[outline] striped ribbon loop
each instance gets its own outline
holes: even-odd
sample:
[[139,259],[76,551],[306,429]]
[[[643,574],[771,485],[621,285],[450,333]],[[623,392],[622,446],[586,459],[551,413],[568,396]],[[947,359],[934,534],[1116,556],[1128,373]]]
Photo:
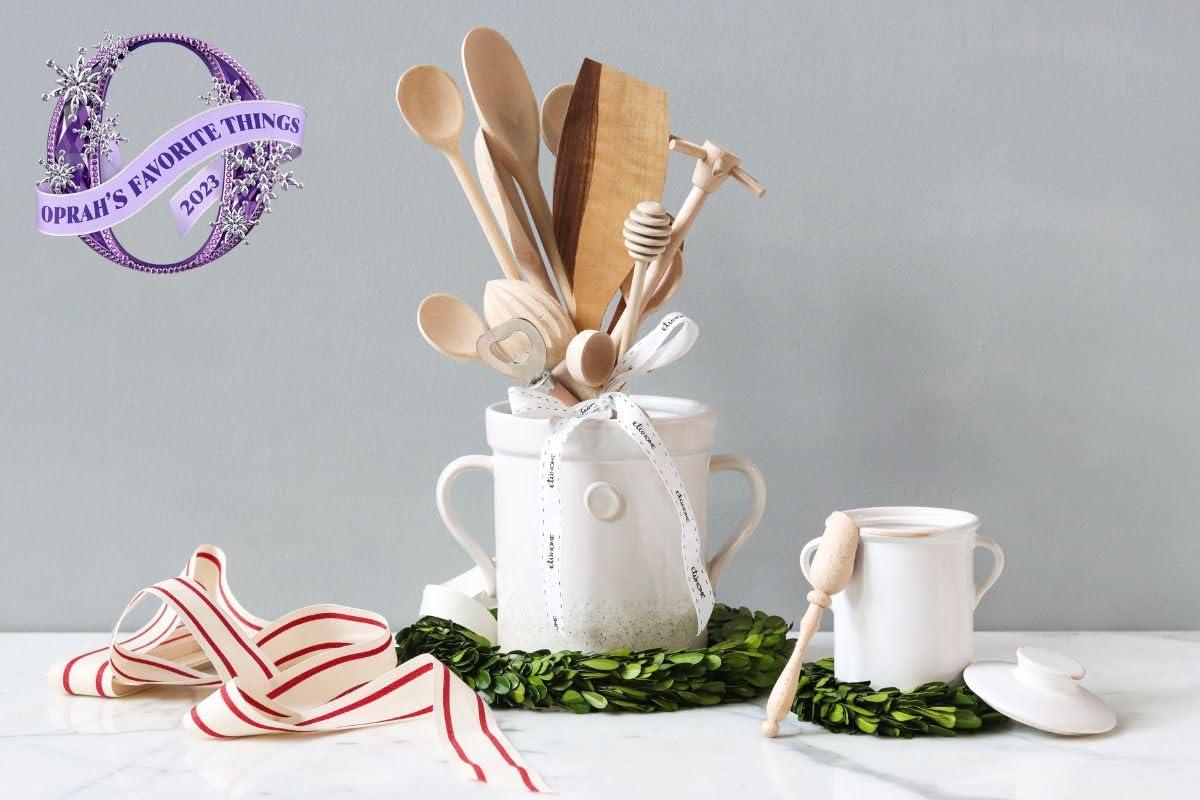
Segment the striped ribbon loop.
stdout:
[[[51,669],[51,682],[69,694],[114,698],[157,685],[215,686],[219,688],[190,709],[183,719],[185,729],[216,740],[279,733],[329,732],[413,719],[433,718],[436,738],[452,764],[469,779],[540,792],[549,788],[503,735],[484,701],[443,664],[427,654],[398,665],[392,635],[385,618],[371,612],[335,605],[311,605],[269,622],[253,615],[238,603],[228,586],[225,555],[219,548],[205,545],[197,549],[181,575],[155,584],[137,593],[118,620],[109,646],[83,653]],[[127,635],[118,634],[122,623],[133,610],[152,597],[162,604],[147,624]]]

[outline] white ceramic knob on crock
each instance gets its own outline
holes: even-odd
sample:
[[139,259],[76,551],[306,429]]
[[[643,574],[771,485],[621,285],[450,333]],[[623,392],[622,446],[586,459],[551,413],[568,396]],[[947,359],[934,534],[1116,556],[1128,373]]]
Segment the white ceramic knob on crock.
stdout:
[[602,521],[610,522],[620,518],[624,511],[624,500],[618,489],[609,482],[600,481],[592,484],[585,490],[583,498],[584,505],[595,518]]
[[1005,716],[1026,725],[1059,735],[1081,735],[1105,733],[1116,725],[1116,715],[1105,703],[1080,685],[1086,671],[1082,664],[1068,656],[1041,648],[1024,646],[1017,649],[1017,664],[998,661],[977,662],[964,670],[964,679],[968,686],[986,702]]

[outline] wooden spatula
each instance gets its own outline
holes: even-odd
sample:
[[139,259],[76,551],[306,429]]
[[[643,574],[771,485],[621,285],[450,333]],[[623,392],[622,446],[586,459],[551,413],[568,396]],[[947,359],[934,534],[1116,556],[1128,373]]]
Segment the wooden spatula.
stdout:
[[574,319],[578,330],[598,329],[613,296],[631,268],[620,230],[630,209],[643,200],[661,200],[667,168],[668,112],[666,92],[590,59],[585,59],[575,82],[558,148],[554,190],[554,224],[556,237],[574,297]]

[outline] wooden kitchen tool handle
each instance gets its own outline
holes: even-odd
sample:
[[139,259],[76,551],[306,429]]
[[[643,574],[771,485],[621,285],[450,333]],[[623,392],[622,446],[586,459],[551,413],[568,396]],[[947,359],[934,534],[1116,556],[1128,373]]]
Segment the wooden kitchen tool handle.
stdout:
[[831,597],[844,589],[852,575],[855,555],[859,540],[859,529],[849,516],[838,510],[827,518],[826,527],[809,572],[814,589],[807,594],[809,606],[800,624],[796,645],[788,662],[772,690],[766,706],[766,719],[761,728],[766,737],[775,737],[779,731],[779,724],[791,708],[797,689],[803,665],[804,652],[813,635],[819,628],[822,612],[831,603]]
[[492,217],[484,199],[463,157],[457,152],[444,151],[461,186],[493,252],[499,263],[506,278],[520,281],[521,276],[513,255]]

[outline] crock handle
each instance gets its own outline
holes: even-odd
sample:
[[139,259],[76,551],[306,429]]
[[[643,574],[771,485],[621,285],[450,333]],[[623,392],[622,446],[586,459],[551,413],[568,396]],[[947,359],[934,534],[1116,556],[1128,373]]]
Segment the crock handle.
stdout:
[[748,460],[737,456],[723,454],[711,456],[709,468],[710,475],[722,471],[736,471],[745,476],[750,486],[751,492],[750,504],[746,515],[734,533],[720,551],[713,556],[708,565],[709,578],[714,590],[729,561],[740,548],[748,536],[756,530],[765,510],[766,494],[765,483],[760,472],[754,464]]
[[812,580],[810,576],[810,571],[813,559],[815,558],[816,550],[823,537],[819,536],[810,540],[802,547],[799,559],[801,570],[806,580],[811,584]]
[[974,547],[983,547],[992,553],[994,560],[994,565],[991,572],[982,584],[976,587],[974,603],[973,608],[977,606],[987,591],[995,584],[1003,569],[1005,561],[1003,551],[999,545],[989,537],[976,533]]
[[445,467],[439,477],[436,488],[436,498],[437,508],[443,522],[451,535],[463,548],[479,568],[485,584],[486,592],[489,596],[496,596],[496,571],[492,559],[478,542],[460,523],[450,503],[449,495],[452,484],[461,474],[473,470],[481,470],[494,475],[492,457],[488,455],[467,455],[455,459]]

